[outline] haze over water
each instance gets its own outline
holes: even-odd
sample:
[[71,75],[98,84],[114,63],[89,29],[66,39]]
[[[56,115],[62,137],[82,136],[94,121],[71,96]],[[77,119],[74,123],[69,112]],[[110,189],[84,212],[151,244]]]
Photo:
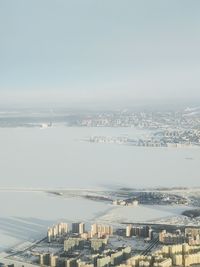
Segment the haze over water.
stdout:
[[125,136],[123,135],[136,136],[139,134],[147,134],[145,131],[128,128],[88,128],[59,126],[42,130],[38,128],[2,128],[0,132],[0,164],[1,174],[0,187],[13,187],[56,188],[60,187],[69,188],[89,188],[106,187],[110,188],[118,186],[144,187],[175,186],[200,186],[198,173],[200,158],[200,153],[199,148],[155,148],[127,146],[126,145],[90,143],[82,140],[93,135],[110,136]]

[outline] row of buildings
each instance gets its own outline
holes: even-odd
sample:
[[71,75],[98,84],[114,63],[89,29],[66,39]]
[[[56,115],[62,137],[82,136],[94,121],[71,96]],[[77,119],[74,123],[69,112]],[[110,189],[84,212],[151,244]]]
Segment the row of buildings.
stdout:
[[39,255],[39,263],[41,266],[62,267],[98,267],[115,266],[125,261],[130,258],[131,254],[131,247],[122,247],[115,250],[107,250],[100,254],[93,254],[89,261],[85,261],[81,260],[78,256],[76,257],[70,258],[64,257],[60,257],[57,255],[52,254],[48,253],[42,254]]
[[131,237],[136,236],[134,237],[148,238],[150,241],[153,237],[153,231],[151,227],[147,226],[135,226],[131,224],[129,224],[128,226],[127,224],[126,231],[126,237]]
[[76,222],[78,223],[72,223],[71,228],[71,230],[68,225],[69,224],[64,223],[60,223],[52,226],[53,227],[48,228],[47,235],[48,242],[52,242],[58,239],[62,236],[66,236],[68,234],[80,235],[82,238],[86,239],[96,237],[100,238],[108,236],[113,235],[113,227],[108,225],[94,224],[91,225],[91,229],[90,231],[86,231],[85,224],[81,222]]
[[194,265],[200,264],[200,247],[198,246],[190,246],[190,245],[185,243],[185,244],[174,245],[164,246],[162,248],[147,256],[139,255],[134,256],[130,258],[126,261],[126,263],[118,265],[117,267],[170,267],[175,266],[188,267]]
[[[200,264],[200,228],[183,227],[179,230],[175,227],[165,226],[158,226],[138,225],[130,224],[125,227],[115,229],[114,234],[112,226],[100,224],[91,224],[87,232],[84,222],[75,222],[70,226],[65,223],[56,224],[49,228],[47,233],[48,241],[44,240],[44,244],[40,244],[38,248],[31,250],[32,257],[35,257],[35,262],[41,266],[60,267],[147,267],[170,267],[175,266],[188,267],[196,264]],[[162,227],[166,228],[163,231]],[[139,241],[139,246],[136,245]]]
[[159,242],[162,244],[180,244],[185,242],[189,244],[190,245],[200,245],[200,229],[198,228],[193,228],[187,227],[183,233],[181,230],[176,230],[175,233],[170,233],[165,230],[161,231],[159,234]]

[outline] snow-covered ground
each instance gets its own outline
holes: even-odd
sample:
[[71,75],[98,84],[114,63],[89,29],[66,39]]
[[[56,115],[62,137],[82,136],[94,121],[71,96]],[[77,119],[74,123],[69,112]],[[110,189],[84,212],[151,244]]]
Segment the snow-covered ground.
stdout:
[[34,242],[36,240],[42,238],[46,235],[47,227],[59,221],[65,221],[70,223],[73,221],[89,221],[94,219],[107,210],[111,208],[103,203],[94,202],[80,198],[65,198],[41,192],[2,192],[0,194],[0,201],[1,205],[0,212],[0,251],[23,242],[28,241]]
[[189,209],[192,207],[185,206],[179,205],[181,206],[165,206],[153,205],[155,206],[147,205],[140,205],[136,207],[131,206],[127,206],[123,207],[119,206],[115,207],[98,218],[98,222],[99,221],[106,223],[113,223],[117,224],[125,222],[135,223],[150,222],[161,223],[159,222],[165,223],[165,221],[169,221],[170,218],[174,218],[175,216],[180,218],[185,217],[180,215],[185,209]]

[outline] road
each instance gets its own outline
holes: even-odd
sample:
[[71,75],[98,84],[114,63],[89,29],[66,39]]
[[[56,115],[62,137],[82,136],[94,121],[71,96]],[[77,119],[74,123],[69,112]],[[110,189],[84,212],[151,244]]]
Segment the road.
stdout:
[[157,238],[155,239],[153,239],[150,243],[148,247],[140,254],[144,256],[148,255],[149,252],[151,252],[151,250],[159,244],[159,239]]

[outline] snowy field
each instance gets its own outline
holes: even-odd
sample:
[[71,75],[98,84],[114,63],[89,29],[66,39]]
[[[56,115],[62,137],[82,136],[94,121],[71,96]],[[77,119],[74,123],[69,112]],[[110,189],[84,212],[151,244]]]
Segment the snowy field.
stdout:
[[146,205],[140,205],[136,207],[130,206],[123,207],[119,206],[118,206],[107,212],[105,214],[98,218],[99,221],[106,223],[114,223],[117,225],[124,222],[133,223],[153,222],[158,223],[165,223],[167,220],[168,224],[171,217],[172,218],[175,216],[181,219],[182,218],[181,214],[184,210],[189,209],[191,208],[187,206],[162,206],[154,205],[156,206]]
[[[199,173],[199,167],[200,157],[199,148],[184,148],[180,149],[166,148],[153,148],[128,146],[112,144],[97,144],[81,141],[91,136],[99,136],[120,137],[127,136],[131,138],[148,134],[143,130],[137,130],[133,128],[120,128],[88,127],[84,128],[58,126],[42,130],[35,128],[0,128],[0,168],[1,172],[0,183],[0,187],[11,187],[56,188],[60,187],[65,188],[95,188],[103,186],[107,188],[115,186],[139,188],[143,187],[166,186],[174,186],[174,181],[176,181],[176,186],[200,186]],[[192,160],[187,160],[187,158],[192,158]]]
[[65,221],[70,223],[73,221],[88,221],[93,220],[103,212],[110,208],[110,207],[102,203],[94,202],[79,198],[64,198],[41,192],[2,192],[0,194],[1,209],[0,210],[0,251],[20,243],[27,241],[33,241],[37,239],[43,238],[46,234],[47,227],[59,221]]

